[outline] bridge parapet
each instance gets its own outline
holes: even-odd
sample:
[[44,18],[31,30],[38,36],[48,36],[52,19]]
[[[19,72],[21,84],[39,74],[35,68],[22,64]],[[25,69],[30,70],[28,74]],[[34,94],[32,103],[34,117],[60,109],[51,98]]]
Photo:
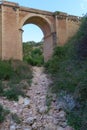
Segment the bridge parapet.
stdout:
[[57,17],[55,18],[61,19],[65,19],[73,21],[77,21],[78,22],[79,20],[80,22],[82,17],[74,16],[75,15],[70,15],[66,13],[58,11],[56,11],[52,14],[55,16]]
[[68,15],[67,18],[68,20],[80,22],[81,21],[82,17],[75,16],[71,15]]
[[31,8],[27,7],[20,6],[20,11],[26,11],[27,12],[39,14],[51,16],[53,15],[53,12],[47,11],[36,9]]
[[15,5],[15,7],[19,7],[19,4],[14,2],[4,1],[0,1],[0,5],[2,5],[14,7]]

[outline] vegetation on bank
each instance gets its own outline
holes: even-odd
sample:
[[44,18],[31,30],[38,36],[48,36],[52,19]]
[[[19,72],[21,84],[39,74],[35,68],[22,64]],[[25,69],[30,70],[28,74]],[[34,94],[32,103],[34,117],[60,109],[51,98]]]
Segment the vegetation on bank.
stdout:
[[[22,97],[26,96],[25,90],[28,89],[29,85],[30,86],[32,79],[32,67],[29,65],[21,61],[16,61],[11,60],[7,61],[0,61],[0,96],[3,97],[3,96],[10,100],[14,100],[17,101],[19,97],[20,96],[24,96]],[[4,108],[0,103],[0,123],[2,123],[7,115],[7,113],[8,115],[10,111],[5,109]],[[18,117],[16,116],[18,115],[12,115],[12,116],[17,123],[21,122],[20,121]]]
[[0,61],[0,96],[4,96],[11,100],[18,100],[18,96],[20,95],[25,96],[24,90],[26,86],[24,82],[25,82],[30,86],[32,78],[32,71],[30,66],[25,63],[24,63],[21,61]]
[[[10,100],[13,100],[18,101],[19,96],[21,96],[25,97],[26,95],[26,88],[27,90],[29,86],[30,87],[32,80],[32,66],[30,65],[36,66],[34,65],[40,66],[44,63],[42,47],[42,43],[41,42],[36,44],[35,42],[26,42],[28,43],[24,43],[23,46],[24,62],[16,60],[14,61],[15,60],[4,61],[0,60],[0,96],[3,97],[3,96]],[[3,122],[6,116],[9,112],[9,111],[4,109],[2,105],[0,103],[0,123]],[[14,122],[20,123],[20,121],[18,117],[16,116],[18,115],[12,115],[12,118],[16,121]]]
[[41,42],[35,43],[37,42],[30,41],[32,42],[27,42],[23,43],[23,52],[24,56],[23,57],[24,61],[33,66],[42,66],[44,63],[43,50],[43,43]]
[[[65,102],[65,98],[69,96],[70,95],[72,95],[74,102],[74,106],[69,109],[66,109],[68,121],[69,124],[75,128],[75,130],[86,130],[87,128],[87,17],[86,17],[84,18],[83,18],[81,26],[79,30],[75,36],[69,40],[67,44],[66,45],[62,47],[58,47],[54,49],[54,53],[52,59],[48,61],[45,65],[47,72],[48,72],[52,75],[53,81],[53,82],[50,88],[50,91],[54,93],[58,96],[59,99],[60,95]],[[71,100],[68,98],[69,103],[73,100]],[[71,96],[70,97],[71,99]]]

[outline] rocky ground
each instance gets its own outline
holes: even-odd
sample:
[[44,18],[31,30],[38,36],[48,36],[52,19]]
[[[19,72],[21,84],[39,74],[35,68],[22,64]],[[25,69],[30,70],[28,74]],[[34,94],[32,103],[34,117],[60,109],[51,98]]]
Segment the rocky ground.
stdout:
[[48,77],[44,72],[42,67],[34,67],[33,70],[33,79],[31,87],[28,87],[28,89],[26,89],[26,95],[28,95],[24,98],[20,96],[19,95],[19,100],[18,102],[12,101],[10,101],[3,97],[0,98],[0,105],[1,103],[4,107],[5,108],[10,110],[10,114],[9,114],[4,122],[0,124],[0,130],[73,130],[72,128],[67,125],[66,113],[60,108],[58,108],[58,104],[56,102],[56,97],[55,95],[51,95],[51,99],[52,101],[49,112],[48,110],[47,101],[46,96],[47,98],[47,92],[49,95],[48,91],[48,87],[51,82],[51,81]]

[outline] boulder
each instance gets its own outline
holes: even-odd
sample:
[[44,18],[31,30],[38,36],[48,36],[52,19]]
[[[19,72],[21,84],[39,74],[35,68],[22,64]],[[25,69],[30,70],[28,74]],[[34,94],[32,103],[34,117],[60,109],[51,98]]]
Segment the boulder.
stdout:
[[19,96],[18,104],[20,104],[20,105],[24,103],[24,98],[21,96]]
[[30,99],[26,97],[25,99],[24,97],[24,107],[29,106],[30,106]]
[[57,130],[65,130],[65,128],[63,128],[59,126],[58,125]]
[[11,125],[10,128],[10,130],[16,130],[16,129],[15,125]]

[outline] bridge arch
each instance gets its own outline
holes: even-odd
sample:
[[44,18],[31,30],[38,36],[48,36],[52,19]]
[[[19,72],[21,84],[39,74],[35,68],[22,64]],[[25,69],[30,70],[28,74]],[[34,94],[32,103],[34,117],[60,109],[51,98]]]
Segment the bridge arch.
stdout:
[[[44,52],[44,58],[46,62],[52,55],[53,51],[53,33],[52,32],[54,31],[51,23],[45,16],[43,16],[36,14],[38,15],[32,14],[34,15],[28,15],[24,17],[21,21],[20,26],[20,30],[22,30],[22,27],[27,24],[34,24],[38,26],[42,31],[44,36],[44,40],[43,38],[44,42],[43,48]],[[22,40],[21,43],[22,45]]]
[[[33,24],[36,24],[37,26],[40,26],[41,29],[42,29],[43,32],[43,29],[42,26],[40,26],[40,21],[45,24],[48,24],[45,26],[50,29],[51,32],[54,32],[54,27],[52,25],[51,21],[49,19],[46,18],[46,16],[43,16],[38,14],[28,14],[21,21],[19,26],[19,28],[22,28],[23,25],[28,24],[29,22],[35,22]],[[32,17],[35,21],[32,21]],[[38,19],[38,21],[35,20]],[[28,20],[29,20],[29,21]],[[31,21],[30,20],[31,20]],[[40,20],[40,21],[39,21]],[[28,23],[27,22],[28,22]],[[38,25],[37,24],[38,24]],[[47,26],[48,26],[48,27]]]

